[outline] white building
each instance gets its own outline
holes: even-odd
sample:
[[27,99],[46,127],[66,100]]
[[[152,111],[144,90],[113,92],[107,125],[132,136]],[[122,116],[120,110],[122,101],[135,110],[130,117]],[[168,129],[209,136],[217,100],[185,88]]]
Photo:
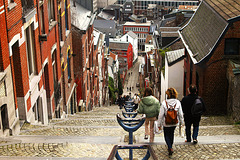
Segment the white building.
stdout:
[[94,33],[94,47],[97,47],[98,51],[97,57],[98,65],[97,67],[99,79],[99,103],[101,107],[103,105],[102,101],[103,103],[103,81],[102,83],[103,77],[103,67],[104,67],[102,63],[102,61],[104,58],[104,52],[105,44],[104,46],[105,40],[105,34],[104,34],[96,29],[94,27],[93,35]]
[[133,48],[133,54],[134,54],[133,58],[133,62],[135,62],[137,60],[138,56],[138,37],[134,32],[130,31],[128,32],[126,33],[128,34],[123,35],[120,39],[121,41],[130,42],[132,44]]
[[140,50],[144,50],[145,40],[146,42],[147,35],[149,35],[150,31],[151,22],[150,21],[146,21],[145,23],[145,21],[141,23],[133,22],[126,22],[123,26],[123,33],[125,34],[129,32],[130,31],[134,32],[138,37],[138,49]]
[[166,99],[166,95],[165,93],[168,88],[172,87],[176,89],[178,93],[178,98],[180,101],[183,97],[184,87],[184,49],[181,49],[177,50],[166,52],[165,57],[165,74],[164,76],[162,72],[161,75],[161,94],[162,92],[161,98],[161,102]]

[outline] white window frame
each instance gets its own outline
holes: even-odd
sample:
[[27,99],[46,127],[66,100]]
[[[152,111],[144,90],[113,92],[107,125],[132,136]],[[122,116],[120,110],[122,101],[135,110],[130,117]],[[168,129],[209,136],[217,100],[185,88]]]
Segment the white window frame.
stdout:
[[35,51],[34,34],[33,23],[29,25],[25,30],[26,46],[27,59],[28,65],[28,71],[30,79],[35,73],[36,75],[36,62],[35,57],[36,59]]

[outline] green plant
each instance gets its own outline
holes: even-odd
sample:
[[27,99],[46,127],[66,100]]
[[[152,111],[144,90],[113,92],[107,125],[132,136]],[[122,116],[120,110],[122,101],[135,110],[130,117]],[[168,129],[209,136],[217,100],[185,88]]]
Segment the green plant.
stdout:
[[123,91],[122,80],[120,76],[120,72],[118,72],[118,94],[121,95],[123,94]]
[[113,103],[114,101],[115,103],[116,99],[115,91],[117,91],[117,89],[115,89],[114,85],[114,81],[112,77],[109,77],[108,88],[109,86],[109,97]]

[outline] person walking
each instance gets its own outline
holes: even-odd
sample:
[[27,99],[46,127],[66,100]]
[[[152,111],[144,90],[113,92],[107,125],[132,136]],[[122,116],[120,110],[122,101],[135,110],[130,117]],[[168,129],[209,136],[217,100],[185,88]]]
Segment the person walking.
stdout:
[[[144,92],[144,96],[140,102],[139,107],[137,111],[137,112],[141,114],[145,114],[146,115],[145,126],[145,135],[144,139],[148,139],[149,134],[150,136],[150,143],[153,143],[154,141],[154,121],[156,121],[159,114],[160,106],[159,100],[153,96],[153,92],[151,88],[147,87]],[[149,127],[150,124],[150,129]]]
[[[194,84],[190,85],[189,90],[190,94],[189,94],[183,98],[181,102],[183,110],[184,116],[185,126],[186,138],[185,142],[191,142],[192,140],[193,138],[193,142],[194,144],[198,143],[198,142],[197,138],[199,129],[199,125],[201,118],[201,114],[206,111],[205,103],[204,102],[202,98],[197,95],[197,88]],[[201,113],[197,115],[193,115],[192,110],[193,104],[194,104],[196,99],[198,99],[201,101],[202,109]],[[191,127],[193,124],[193,130],[192,139],[191,138]]]
[[[174,131],[179,121],[182,126],[184,124],[183,113],[181,105],[181,103],[177,98],[178,92],[173,88],[169,88],[166,92],[167,96],[167,100],[164,100],[160,109],[160,111],[158,119],[158,125],[159,129],[162,129],[163,126],[164,137],[166,144],[167,144],[169,156],[170,156],[173,154],[173,150],[172,146],[174,141]],[[174,113],[172,118],[171,120],[173,121],[169,122],[170,111],[172,113]]]
[[135,94],[133,98],[134,104],[134,110],[133,108],[134,111],[138,109],[138,104],[140,101],[140,99],[136,93]]
[[124,100],[121,94],[118,99],[118,104],[120,109],[122,109],[124,104]]

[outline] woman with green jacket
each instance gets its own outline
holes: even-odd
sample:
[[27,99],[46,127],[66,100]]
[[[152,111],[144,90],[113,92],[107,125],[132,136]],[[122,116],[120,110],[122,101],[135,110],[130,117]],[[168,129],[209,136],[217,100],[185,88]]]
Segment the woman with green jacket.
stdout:
[[[145,114],[146,115],[145,126],[145,139],[148,139],[148,135],[150,135],[150,143],[153,143],[154,139],[154,121],[156,121],[159,114],[160,107],[160,103],[158,99],[153,96],[153,92],[151,88],[146,88],[144,93],[144,97],[140,102],[139,107],[137,111],[137,112],[141,114]],[[149,127],[149,123],[150,125],[150,130]]]

